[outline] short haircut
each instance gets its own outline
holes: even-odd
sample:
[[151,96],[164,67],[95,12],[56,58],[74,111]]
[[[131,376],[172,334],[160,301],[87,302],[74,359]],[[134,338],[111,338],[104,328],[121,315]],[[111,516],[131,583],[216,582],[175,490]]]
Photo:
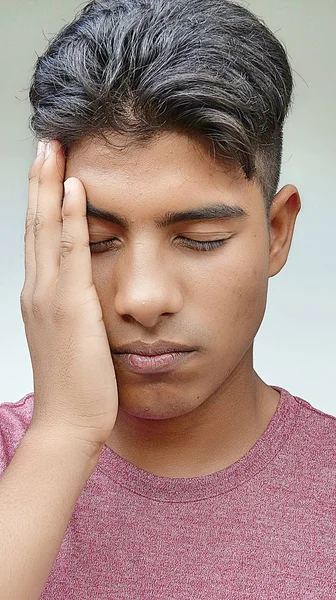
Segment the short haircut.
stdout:
[[46,50],[38,59],[33,74],[29,95],[32,107],[30,126],[38,139],[58,139],[67,152],[72,143],[87,137],[103,137],[108,144],[108,132],[122,133],[131,144],[142,144],[164,131],[180,132],[207,142],[212,157],[221,164],[238,163],[247,180],[256,180],[261,187],[268,213],[279,183],[283,144],[283,126],[291,104],[293,77],[285,49],[263,21],[239,4],[226,0],[96,0],[86,5],[71,23],[67,25],[50,41]]

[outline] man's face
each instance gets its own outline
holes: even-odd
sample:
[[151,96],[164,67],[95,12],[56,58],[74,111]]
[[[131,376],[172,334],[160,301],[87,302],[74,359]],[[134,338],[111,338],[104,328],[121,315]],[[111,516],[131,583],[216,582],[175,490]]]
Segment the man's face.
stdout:
[[[77,177],[84,185],[89,203],[99,209],[120,214],[128,223],[128,228],[93,216],[88,216],[90,243],[114,240],[113,245],[92,249],[93,278],[102,307],[104,320],[111,349],[137,341],[152,343],[158,340],[182,344],[198,349],[169,372],[153,375],[134,373],[113,356],[118,386],[120,408],[132,415],[149,419],[164,419],[184,415],[198,408],[210,397],[219,398],[232,379],[247,367],[247,356],[252,356],[252,345],[265,313],[269,270],[269,241],[264,200],[258,186],[247,181],[235,170],[226,171],[214,163],[204,147],[187,137],[176,133],[165,133],[145,146],[123,150],[110,149],[99,140],[76,143],[68,155],[66,177]],[[245,217],[179,221],[160,228],[155,222],[169,213],[193,210],[223,204],[240,208],[247,213]],[[209,250],[199,250],[193,241],[200,242],[226,240]]]

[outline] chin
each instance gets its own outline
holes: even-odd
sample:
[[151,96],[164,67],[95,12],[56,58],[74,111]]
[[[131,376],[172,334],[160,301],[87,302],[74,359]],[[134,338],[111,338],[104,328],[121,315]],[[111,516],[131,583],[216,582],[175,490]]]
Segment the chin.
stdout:
[[161,420],[176,419],[180,418],[190,413],[194,410],[198,408],[198,404],[192,403],[186,403],[184,397],[184,405],[181,401],[171,400],[167,398],[160,398],[148,400],[145,402],[140,403],[138,398],[131,399],[128,395],[127,400],[123,399],[122,394],[119,394],[119,405],[123,412],[136,418],[141,419],[157,421]]

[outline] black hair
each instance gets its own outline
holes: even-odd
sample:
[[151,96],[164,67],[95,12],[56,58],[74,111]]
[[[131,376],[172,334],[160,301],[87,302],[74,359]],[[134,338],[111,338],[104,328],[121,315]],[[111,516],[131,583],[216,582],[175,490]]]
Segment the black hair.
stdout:
[[216,161],[238,163],[247,179],[259,181],[268,212],[279,183],[283,143],[283,125],[291,104],[293,77],[285,49],[263,21],[239,4],[226,0],[96,0],[86,5],[71,23],[66,25],[49,43],[43,55],[38,58],[33,75],[29,95],[33,111],[30,120],[30,127],[38,139],[58,139],[66,150],[76,141],[89,136],[102,136],[108,144],[107,132],[121,133],[134,144],[141,144],[164,130],[184,133],[209,142],[211,155]]

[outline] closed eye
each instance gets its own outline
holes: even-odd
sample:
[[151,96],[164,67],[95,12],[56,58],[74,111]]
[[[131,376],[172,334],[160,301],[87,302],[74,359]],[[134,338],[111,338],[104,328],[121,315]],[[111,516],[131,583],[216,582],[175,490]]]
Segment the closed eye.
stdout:
[[227,239],[208,241],[199,241],[188,238],[182,237],[178,238],[182,240],[183,240],[183,245],[199,251],[210,251],[223,246],[228,241]]
[[[224,246],[228,239],[201,241],[195,240],[181,236],[179,236],[178,240],[181,240],[182,244],[187,247],[199,251],[211,251]],[[117,238],[113,238],[113,239],[101,241],[102,242],[90,242],[90,248],[93,253],[101,252],[105,250],[112,249],[116,249],[115,242],[118,241]]]

